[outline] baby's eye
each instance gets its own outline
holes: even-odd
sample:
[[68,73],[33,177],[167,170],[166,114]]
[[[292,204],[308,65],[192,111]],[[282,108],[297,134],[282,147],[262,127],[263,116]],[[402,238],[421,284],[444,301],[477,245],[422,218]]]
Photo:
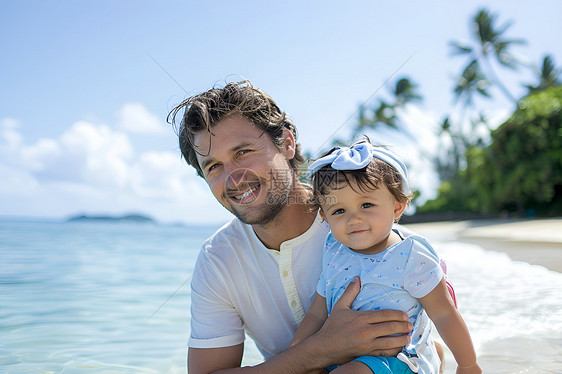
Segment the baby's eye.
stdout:
[[372,204],[370,203],[363,203],[361,206],[361,208],[369,208],[375,205]]
[[337,215],[342,214],[346,211],[343,209],[339,209],[335,210],[332,214],[333,215]]

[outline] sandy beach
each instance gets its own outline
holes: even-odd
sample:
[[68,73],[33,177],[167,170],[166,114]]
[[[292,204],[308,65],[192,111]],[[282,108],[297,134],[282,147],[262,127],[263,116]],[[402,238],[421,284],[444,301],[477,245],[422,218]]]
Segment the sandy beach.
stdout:
[[403,226],[426,237],[431,241],[434,238],[476,244],[487,250],[499,251],[507,253],[509,257],[516,261],[522,261],[532,264],[544,266],[550,270],[562,273],[562,218],[552,218],[548,219],[506,219],[484,220],[450,221],[425,223],[409,224]]

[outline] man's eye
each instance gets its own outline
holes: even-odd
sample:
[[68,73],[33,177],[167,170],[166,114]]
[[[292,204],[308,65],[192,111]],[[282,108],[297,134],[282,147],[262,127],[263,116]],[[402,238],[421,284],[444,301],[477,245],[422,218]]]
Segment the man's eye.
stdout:
[[343,209],[338,209],[331,214],[333,215],[337,215],[342,214],[346,211]]
[[249,149],[244,149],[239,151],[238,150],[238,155],[240,156],[248,153],[252,151]]
[[220,165],[218,164],[214,164],[210,165],[207,169],[207,173],[209,173],[217,167]]
[[360,206],[363,208],[369,208],[375,205],[372,204],[370,203],[364,203]]

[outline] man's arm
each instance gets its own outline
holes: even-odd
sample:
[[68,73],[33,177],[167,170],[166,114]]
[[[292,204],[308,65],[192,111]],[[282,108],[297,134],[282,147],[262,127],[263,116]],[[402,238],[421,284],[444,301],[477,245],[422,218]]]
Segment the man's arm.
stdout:
[[243,355],[244,343],[230,347],[212,348],[188,348],[188,373],[210,373],[222,370],[236,367],[240,367]]
[[353,311],[349,308],[360,290],[360,281],[356,279],[350,283],[323,326],[316,334],[293,346],[269,360],[253,367],[240,367],[243,351],[243,344],[232,347],[205,349],[189,348],[188,365],[190,374],[205,374],[219,371],[222,374],[240,374],[252,372],[267,373],[289,373],[293,374],[317,372],[330,365],[345,363],[358,356],[365,355],[390,356],[398,353],[403,346],[409,343],[410,339],[409,335],[387,336],[397,334],[407,334],[413,329],[406,313],[394,310],[364,311]]

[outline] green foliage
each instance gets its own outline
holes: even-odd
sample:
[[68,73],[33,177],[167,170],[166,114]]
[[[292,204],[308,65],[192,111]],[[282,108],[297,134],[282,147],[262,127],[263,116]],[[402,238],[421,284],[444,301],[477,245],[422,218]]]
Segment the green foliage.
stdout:
[[417,211],[421,213],[440,211],[458,211],[484,213],[516,212],[521,215],[531,212],[546,215],[562,215],[562,86],[557,86],[530,95],[519,102],[519,107],[507,121],[491,133],[491,145],[484,147],[475,145],[468,147],[465,153],[466,167],[443,182],[439,189],[439,195],[435,200],[429,201]]
[[543,59],[543,61],[539,69],[535,73],[538,79],[538,83],[535,85],[526,85],[530,92],[536,92],[550,87],[557,86],[561,84],[560,79],[560,70],[556,68],[553,57],[547,54]]
[[[562,214],[562,92],[560,88],[552,88],[560,85],[559,72],[551,56],[545,56],[540,67],[535,72],[537,83],[526,86],[531,94],[522,100],[517,101],[496,76],[493,65],[514,70],[521,65],[510,52],[511,47],[525,42],[521,39],[507,38],[505,34],[511,23],[498,24],[496,15],[485,9],[480,9],[471,20],[473,42],[469,44],[451,42],[453,55],[467,57],[467,63],[455,83],[454,90],[455,98],[462,106],[461,115],[452,120],[450,115],[443,120],[439,130],[440,148],[434,163],[442,182],[436,199],[428,202],[417,211],[424,213],[435,212],[466,212],[495,214],[505,211],[515,211],[522,215],[531,210],[543,214]],[[517,104],[517,108],[509,120],[485,137],[473,134],[483,134],[483,129],[490,129],[487,120],[476,107],[475,97],[488,98],[492,96],[490,88],[498,88],[504,95]]]
[[427,201],[425,204],[417,209],[417,213],[450,212],[475,212],[478,204],[477,197],[474,191],[469,184],[467,184],[463,174],[459,174],[455,179],[443,182],[438,189],[438,196],[436,199]]
[[479,152],[473,150],[467,157],[468,165],[467,170],[471,184],[479,193],[482,208],[489,211],[516,210],[521,213],[528,210],[534,210],[544,214],[562,214],[560,205],[562,198],[562,87],[558,86],[530,95],[520,101],[519,107],[509,119],[491,134],[492,144],[486,149]]

